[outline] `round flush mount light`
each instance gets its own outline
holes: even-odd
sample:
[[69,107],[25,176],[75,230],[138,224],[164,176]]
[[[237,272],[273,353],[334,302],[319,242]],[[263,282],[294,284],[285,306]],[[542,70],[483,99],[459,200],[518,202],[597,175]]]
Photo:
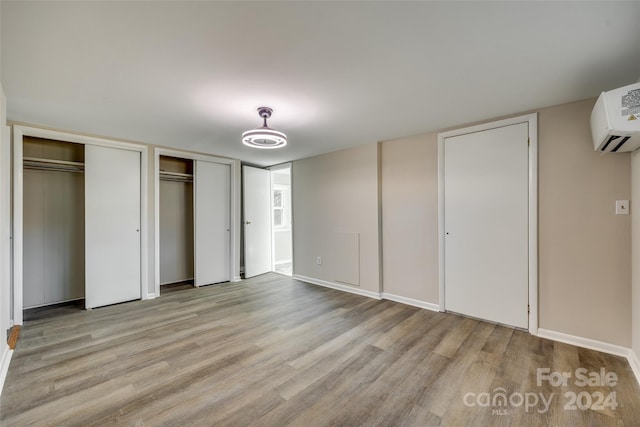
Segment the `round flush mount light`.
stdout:
[[262,127],[247,131],[242,134],[242,141],[245,145],[256,148],[265,149],[271,149],[283,147],[287,144],[287,136],[283,133],[269,128],[267,124],[267,119],[271,117],[273,110],[268,107],[260,107],[258,110],[259,117],[263,118],[263,125]]

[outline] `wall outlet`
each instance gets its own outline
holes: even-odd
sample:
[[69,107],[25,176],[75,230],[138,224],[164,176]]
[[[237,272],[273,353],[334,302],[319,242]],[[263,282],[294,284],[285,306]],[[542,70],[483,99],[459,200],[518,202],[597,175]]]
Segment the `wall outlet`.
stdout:
[[318,256],[316,260],[316,264],[318,265],[322,265],[322,257],[320,256]]
[[616,215],[628,215],[629,213],[629,200],[616,200]]

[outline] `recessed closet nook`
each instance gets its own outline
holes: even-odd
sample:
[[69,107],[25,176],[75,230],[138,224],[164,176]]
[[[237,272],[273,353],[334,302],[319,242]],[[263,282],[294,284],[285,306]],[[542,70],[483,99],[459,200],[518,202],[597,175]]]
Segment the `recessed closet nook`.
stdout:
[[160,278],[161,292],[170,285],[181,284],[188,284],[193,285],[194,275],[194,219],[193,176],[193,160],[166,156],[160,156],[159,165],[159,188],[160,252]]
[[167,155],[159,155],[158,163],[159,253],[159,279],[161,292],[172,284],[189,284],[200,286],[230,281],[230,251],[231,169],[230,165],[207,160],[176,157]]
[[24,137],[23,213],[23,251],[24,255],[23,302],[25,309],[74,300],[85,300],[85,277],[84,164],[84,145],[29,137]]
[[14,135],[14,279],[14,315],[16,325],[21,323],[24,309],[73,301],[84,301],[84,307],[88,309],[141,298],[142,270],[141,266],[142,158],[147,148],[131,144],[81,143],[24,135],[19,130]]

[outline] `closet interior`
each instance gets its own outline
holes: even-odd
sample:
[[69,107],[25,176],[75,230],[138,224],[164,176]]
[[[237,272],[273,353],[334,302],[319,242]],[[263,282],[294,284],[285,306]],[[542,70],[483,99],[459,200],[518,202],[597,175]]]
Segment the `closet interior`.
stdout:
[[194,279],[194,164],[193,160],[160,155],[159,164],[159,175],[160,267],[161,294],[182,285],[194,286]]
[[25,136],[23,142],[23,308],[27,309],[74,301],[82,302],[85,297],[85,240],[84,145],[72,143]]

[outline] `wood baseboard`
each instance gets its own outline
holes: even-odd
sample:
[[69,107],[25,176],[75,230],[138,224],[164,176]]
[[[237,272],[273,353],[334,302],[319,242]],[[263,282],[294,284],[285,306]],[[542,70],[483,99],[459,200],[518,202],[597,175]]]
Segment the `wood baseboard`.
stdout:
[[9,336],[7,342],[11,350],[14,350],[19,337],[21,325],[15,325],[10,329]]

